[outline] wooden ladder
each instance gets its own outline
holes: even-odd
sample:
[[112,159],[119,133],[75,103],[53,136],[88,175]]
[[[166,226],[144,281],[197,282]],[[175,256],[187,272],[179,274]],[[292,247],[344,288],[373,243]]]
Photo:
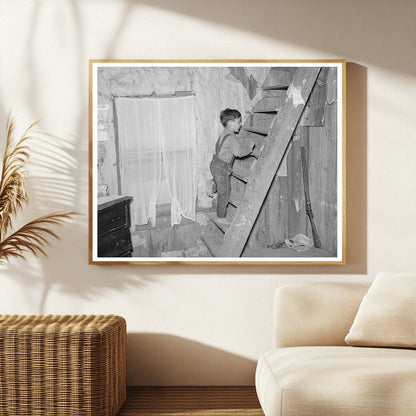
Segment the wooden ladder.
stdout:
[[[267,77],[262,89],[271,93],[260,99],[245,122],[240,138],[254,140],[261,149],[260,155],[249,169],[234,167],[233,172],[234,177],[246,184],[243,195],[239,195],[232,191],[229,203],[237,208],[232,219],[218,219],[214,213],[209,213],[210,220],[223,232],[222,242],[208,233],[204,233],[202,237],[209,250],[214,257],[240,257],[248,239],[273,180],[284,158],[293,134],[299,122],[321,69],[320,67],[298,67],[293,75],[288,68],[288,77],[293,80],[285,83],[273,84],[273,77]],[[282,68],[272,68],[270,72],[277,69],[286,70]]]

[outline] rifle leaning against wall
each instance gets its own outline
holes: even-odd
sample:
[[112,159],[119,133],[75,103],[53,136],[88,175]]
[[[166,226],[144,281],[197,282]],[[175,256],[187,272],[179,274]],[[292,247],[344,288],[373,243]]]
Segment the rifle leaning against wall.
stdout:
[[314,221],[314,217],[311,206],[309,187],[309,173],[308,164],[306,158],[306,151],[305,147],[301,147],[301,160],[303,176],[304,188],[306,209],[306,213],[308,217],[311,224],[313,241],[316,248],[322,248],[322,246],[316,226]]

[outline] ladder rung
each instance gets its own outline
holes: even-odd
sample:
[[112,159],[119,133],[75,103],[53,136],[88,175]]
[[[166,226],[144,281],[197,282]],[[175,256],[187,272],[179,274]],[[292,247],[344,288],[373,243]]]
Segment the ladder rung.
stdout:
[[247,183],[249,178],[251,175],[251,170],[240,167],[238,167],[234,166],[232,176],[246,183]]
[[258,134],[256,137],[247,137],[240,139],[242,140],[246,140],[254,144],[259,147],[263,146],[266,140],[266,137],[263,135]]
[[272,107],[267,107],[269,108],[256,109],[252,109],[253,113],[276,113],[280,110]]
[[284,90],[288,89],[289,85],[271,85],[269,86],[264,86],[263,85],[262,90],[266,91],[269,90]]
[[269,128],[267,129],[263,127],[251,126],[246,126],[248,127],[244,127],[243,126],[244,130],[251,132],[260,134],[264,136],[267,136],[269,132]]
[[293,67],[291,68],[277,67],[272,67],[266,77],[263,84],[263,90],[283,90],[288,88],[293,79],[295,71]]
[[239,205],[242,199],[242,195],[234,191],[232,191],[229,199],[229,203],[235,207],[238,208]]
[[225,233],[227,231],[231,224],[231,222],[229,219],[225,218],[218,218],[215,212],[209,212],[207,215],[211,220],[221,231]]
[[250,132],[245,130],[243,126],[238,136],[238,139],[241,140],[251,140],[253,143],[257,143],[264,142],[265,137],[263,136],[265,135],[258,134],[254,132]]
[[213,257],[217,257],[221,247],[221,242],[220,242],[212,236],[212,235],[205,232],[206,233],[201,234],[201,238],[205,244],[207,248]]
[[281,94],[271,97],[264,97],[260,99],[254,107],[252,111],[254,113],[270,113],[268,112],[276,113],[282,108],[285,102],[286,98],[286,92],[281,90]]
[[276,118],[276,114],[270,113],[251,113],[247,115],[246,120],[243,126],[243,129],[265,135],[269,132],[275,118]]

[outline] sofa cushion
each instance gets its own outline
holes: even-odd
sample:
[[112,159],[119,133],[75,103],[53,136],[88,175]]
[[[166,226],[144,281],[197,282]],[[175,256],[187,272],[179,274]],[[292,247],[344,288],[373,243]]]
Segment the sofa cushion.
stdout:
[[279,287],[275,292],[274,313],[274,332],[273,347],[310,346],[345,346],[345,336],[352,324],[363,297],[367,292],[370,284],[364,283],[309,282],[305,283],[291,284]]
[[404,274],[380,273],[375,279],[361,303],[350,330],[345,339],[346,343],[350,345],[359,346],[397,347],[408,348],[416,348],[416,274]]
[[256,388],[260,403],[266,416],[334,416],[361,415],[382,416],[416,415],[416,350],[377,348],[355,348],[347,346],[301,347],[278,348],[265,353],[259,359],[256,372]]

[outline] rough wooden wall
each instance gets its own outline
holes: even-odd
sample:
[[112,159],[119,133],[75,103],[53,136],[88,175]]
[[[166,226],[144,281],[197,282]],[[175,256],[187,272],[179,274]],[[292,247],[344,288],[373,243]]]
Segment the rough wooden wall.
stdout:
[[309,169],[310,194],[313,213],[315,222],[323,247],[335,255],[337,250],[337,125],[336,70],[331,68],[324,71],[320,79],[320,91],[315,95],[320,102],[316,114],[308,109],[308,120],[303,119],[294,134],[286,156],[286,169],[280,169],[271,187],[258,220],[259,226],[264,226],[266,231],[266,244],[263,244],[262,239],[256,237],[259,233],[256,225],[250,238],[250,247],[277,247],[287,238],[293,237],[300,232],[312,238],[311,227],[306,215],[304,188],[300,153],[303,145],[307,150]]

